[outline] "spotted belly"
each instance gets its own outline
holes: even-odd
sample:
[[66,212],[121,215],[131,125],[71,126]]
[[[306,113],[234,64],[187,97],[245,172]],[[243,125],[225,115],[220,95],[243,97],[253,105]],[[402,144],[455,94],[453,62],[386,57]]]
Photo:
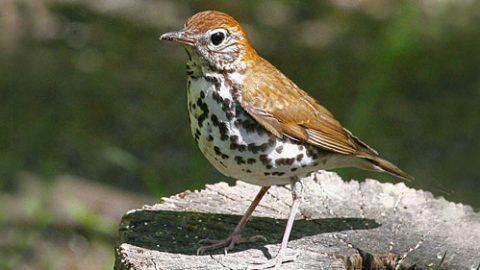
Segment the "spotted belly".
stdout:
[[285,184],[289,183],[291,178],[297,176],[301,177],[319,169],[326,169],[331,166],[332,153],[288,137],[278,138],[266,130],[244,111],[228,89],[222,89],[223,84],[215,84],[203,78],[189,81],[188,98],[189,117],[192,134],[201,151],[214,167],[225,175],[231,177],[251,183],[264,186]]

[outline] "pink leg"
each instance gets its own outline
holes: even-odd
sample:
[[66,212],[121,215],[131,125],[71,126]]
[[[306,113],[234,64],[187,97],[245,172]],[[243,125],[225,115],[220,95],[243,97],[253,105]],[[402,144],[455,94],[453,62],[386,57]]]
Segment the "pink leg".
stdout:
[[285,252],[293,225],[296,213],[303,197],[303,185],[299,179],[292,179],[292,196],[293,200],[288,219],[284,234],[282,240],[280,248],[275,258],[271,259],[264,263],[260,264],[253,265],[247,268],[248,270],[260,269],[275,268],[279,267],[282,263],[287,262],[295,261],[297,256],[296,254],[294,255],[286,256]]
[[223,248],[225,249],[225,252],[232,249],[235,245],[235,244],[255,241],[261,239],[266,240],[264,236],[259,235],[255,236],[245,239],[240,236],[241,232],[246,225],[250,217],[257,206],[263,197],[270,187],[271,186],[267,186],[261,188],[259,192],[239,222],[234,230],[228,238],[224,240],[213,240],[205,239],[200,241],[201,247],[197,250],[197,254],[203,254],[204,252],[218,249]]

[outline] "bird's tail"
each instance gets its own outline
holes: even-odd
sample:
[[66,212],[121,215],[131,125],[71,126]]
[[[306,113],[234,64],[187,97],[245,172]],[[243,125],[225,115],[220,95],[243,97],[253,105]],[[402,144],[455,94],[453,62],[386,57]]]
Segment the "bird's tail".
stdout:
[[382,172],[386,172],[394,176],[410,181],[414,180],[414,177],[406,173],[392,163],[386,160],[379,157],[378,152],[362,141],[356,137],[351,134],[351,132],[345,129],[345,130],[356,143],[360,147],[360,151],[354,155],[358,158],[361,158],[364,162],[364,166],[360,166],[360,168],[368,169]]
[[380,157],[377,157],[373,158],[368,158],[368,159],[374,166],[376,170],[380,171],[384,171],[393,175],[409,181],[414,180],[414,177],[406,173],[392,163],[384,159],[378,158]]

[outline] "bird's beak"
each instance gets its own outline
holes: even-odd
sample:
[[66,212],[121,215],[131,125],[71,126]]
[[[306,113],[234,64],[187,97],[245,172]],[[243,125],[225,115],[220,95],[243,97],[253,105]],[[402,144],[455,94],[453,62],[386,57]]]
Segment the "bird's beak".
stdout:
[[184,30],[179,30],[181,31],[169,32],[164,34],[160,36],[160,40],[167,40],[174,41],[190,46],[194,46],[194,39],[190,36],[188,32]]

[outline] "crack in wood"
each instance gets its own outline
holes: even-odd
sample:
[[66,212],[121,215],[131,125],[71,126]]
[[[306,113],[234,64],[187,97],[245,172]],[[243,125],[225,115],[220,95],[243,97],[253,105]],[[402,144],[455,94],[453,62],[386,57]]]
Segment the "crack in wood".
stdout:
[[399,260],[398,261],[395,266],[395,270],[396,269],[400,268],[402,263],[409,254],[414,251],[418,249],[423,243],[424,239],[423,238],[419,240],[413,247],[409,248],[406,252],[401,255]]
[[365,196],[362,189],[362,186],[359,182],[358,189],[360,196],[361,202],[359,207],[360,211],[360,217],[365,218],[365,213],[364,209],[366,206],[365,200]]
[[211,258],[225,269],[234,270],[233,268],[229,267],[216,258],[214,255],[210,255]]
[[222,196],[222,197],[230,200],[236,202],[234,201],[238,201],[236,199],[229,196],[217,190],[211,189],[211,187],[209,186],[207,186],[207,190],[208,190],[218,195]]
[[[327,204],[330,199],[325,190],[320,182],[321,181],[316,180],[320,188],[320,190],[323,196],[320,196],[320,201],[325,210],[331,215],[335,217],[337,217],[337,215],[331,210]],[[322,199],[325,198],[325,200]]]

